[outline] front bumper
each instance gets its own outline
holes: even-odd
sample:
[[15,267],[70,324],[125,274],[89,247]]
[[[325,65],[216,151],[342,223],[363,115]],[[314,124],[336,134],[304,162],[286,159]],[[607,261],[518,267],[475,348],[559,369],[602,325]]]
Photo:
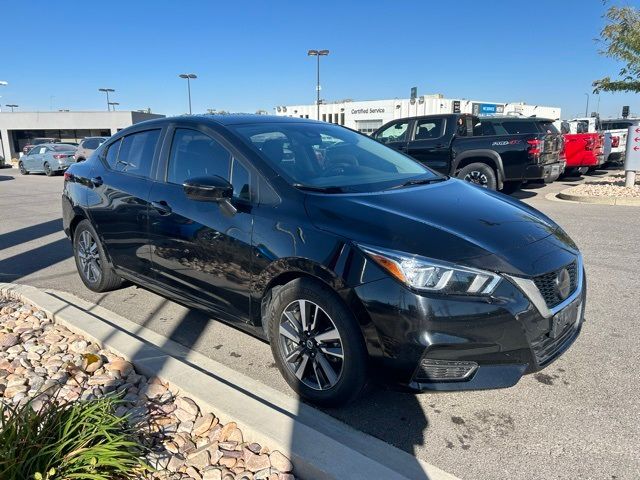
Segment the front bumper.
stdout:
[[525,180],[544,180],[545,183],[550,183],[558,179],[559,177],[565,170],[566,162],[562,161],[557,161],[559,162],[534,165],[531,165],[526,168],[525,175]]
[[[539,371],[551,363],[566,351],[579,335],[584,318],[586,282],[581,264],[578,286],[567,300],[554,309],[547,308],[539,293],[537,297],[510,278],[502,281],[491,298],[434,295],[430,296],[416,294],[389,278],[361,285],[354,289],[371,319],[371,325],[365,328],[365,335],[378,373],[385,381],[398,384],[411,390],[436,390],[447,391],[503,388],[515,385],[524,374]],[[553,329],[559,314],[579,302],[581,307],[575,318],[559,331]]]

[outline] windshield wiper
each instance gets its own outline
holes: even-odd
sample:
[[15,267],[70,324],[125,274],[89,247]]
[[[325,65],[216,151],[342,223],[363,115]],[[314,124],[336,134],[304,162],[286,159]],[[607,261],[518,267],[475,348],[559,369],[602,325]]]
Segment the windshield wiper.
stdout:
[[412,179],[405,182],[399,185],[392,187],[392,189],[396,188],[400,188],[408,186],[428,184],[438,183],[446,180],[449,178],[446,176],[439,176],[441,177]]
[[295,183],[291,185],[300,190],[312,191],[326,193],[343,193],[344,191],[342,187],[334,186],[315,186],[307,185],[299,183]]

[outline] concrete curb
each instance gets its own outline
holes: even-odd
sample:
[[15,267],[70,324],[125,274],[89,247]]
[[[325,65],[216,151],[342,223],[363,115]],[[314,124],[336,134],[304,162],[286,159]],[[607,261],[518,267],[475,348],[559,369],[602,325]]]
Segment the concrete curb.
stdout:
[[185,347],[101,307],[66,293],[10,283],[0,283],[0,293],[33,305],[44,311],[57,322],[131,361],[139,372],[148,376],[157,376],[217,415],[223,423],[235,420],[247,438],[280,451],[293,460],[296,475],[306,479],[338,479],[365,480],[383,478],[387,480],[400,479],[453,480],[458,478],[382,441],[351,428],[336,419]]
[[601,197],[591,196],[575,195],[564,193],[574,187],[571,187],[558,193],[556,197],[564,200],[582,203],[613,205],[617,205],[640,206],[640,198],[624,197]]

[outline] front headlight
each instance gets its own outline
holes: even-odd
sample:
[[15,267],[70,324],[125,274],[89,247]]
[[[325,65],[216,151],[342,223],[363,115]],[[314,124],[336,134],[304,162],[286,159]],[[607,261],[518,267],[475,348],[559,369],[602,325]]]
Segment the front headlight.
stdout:
[[499,275],[492,272],[455,265],[450,263],[395,251],[363,245],[358,246],[375,262],[391,275],[406,285],[416,290],[449,294],[489,295],[493,292],[501,279]]

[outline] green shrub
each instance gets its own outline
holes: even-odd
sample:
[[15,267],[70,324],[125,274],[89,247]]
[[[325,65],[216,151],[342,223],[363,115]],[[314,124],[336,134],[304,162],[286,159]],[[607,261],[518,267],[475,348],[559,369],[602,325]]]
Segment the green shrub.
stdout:
[[91,401],[79,401],[61,404],[50,398],[38,411],[34,411],[30,402],[18,407],[4,405],[0,401],[0,480],[48,480],[81,479],[104,480],[139,478],[146,468],[141,461],[143,450],[124,418],[118,417],[114,413],[119,400],[110,395]]

